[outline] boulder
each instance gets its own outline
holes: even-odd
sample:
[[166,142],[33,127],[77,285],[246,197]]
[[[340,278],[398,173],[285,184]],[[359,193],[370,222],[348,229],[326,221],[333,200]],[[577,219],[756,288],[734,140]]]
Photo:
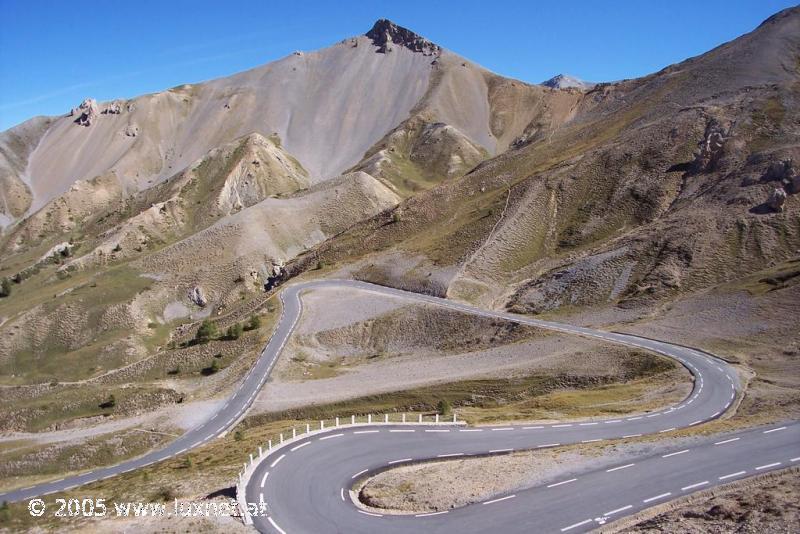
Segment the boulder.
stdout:
[[766,204],[768,208],[775,212],[781,212],[783,211],[787,196],[786,191],[782,188],[776,188],[770,195],[767,199]]
[[208,302],[201,287],[199,286],[194,286],[190,291],[188,296],[190,300],[196,304],[201,307],[205,307]]
[[800,174],[796,174],[789,179],[787,181],[786,189],[788,193],[795,194],[800,193]]
[[786,160],[772,162],[762,176],[761,181],[765,182],[776,181],[780,181],[786,184],[790,182],[797,176],[797,172],[794,167],[793,160],[788,159]]
[[79,125],[88,127],[92,125],[98,114],[98,107],[96,101],[91,98],[86,98],[79,106],[79,107],[72,110],[71,116],[76,116],[75,123]]
[[137,136],[139,132],[139,128],[137,125],[133,124],[128,124],[130,125],[127,125],[123,132],[125,136],[131,137],[135,137]]
[[710,172],[715,170],[719,161],[723,154],[726,138],[724,129],[716,120],[712,119],[707,124],[703,138],[698,144],[698,151],[694,154],[695,158],[693,164],[694,171],[698,173],[703,172]]

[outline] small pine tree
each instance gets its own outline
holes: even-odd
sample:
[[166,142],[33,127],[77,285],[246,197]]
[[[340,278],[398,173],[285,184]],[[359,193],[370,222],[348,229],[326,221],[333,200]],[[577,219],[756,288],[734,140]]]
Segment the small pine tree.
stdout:
[[184,468],[189,469],[193,467],[193,463],[191,457],[188,457],[188,456],[184,459],[183,466]]
[[11,281],[7,278],[3,278],[0,284],[0,297],[6,297],[10,296],[12,290],[11,285]]
[[441,416],[449,415],[451,413],[452,409],[450,402],[445,399],[438,401],[437,410]]
[[240,337],[244,330],[242,324],[237,323],[232,325],[228,328],[226,337],[231,340],[236,340]]
[[217,337],[218,333],[217,325],[213,322],[207,319],[202,322],[195,336],[195,340],[201,343],[205,343],[214,338]]
[[234,440],[237,441],[241,441],[244,439],[244,435],[242,431],[241,430],[237,430],[234,434]]
[[255,330],[260,328],[261,326],[261,320],[259,316],[257,315],[252,315],[249,320],[248,327],[247,325],[247,330]]
[[220,366],[217,359],[214,359],[211,364],[210,369],[211,374],[216,373],[220,370]]

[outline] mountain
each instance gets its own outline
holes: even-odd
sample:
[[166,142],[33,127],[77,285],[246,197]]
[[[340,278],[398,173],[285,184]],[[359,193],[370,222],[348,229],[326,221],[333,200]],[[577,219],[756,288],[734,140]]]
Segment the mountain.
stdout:
[[543,82],[541,85],[552,88],[557,89],[575,88],[583,90],[587,90],[593,88],[597,83],[587,82],[575,77],[565,74],[559,74]]
[[[742,277],[795,256],[800,248],[799,177],[796,161],[800,161],[800,92],[800,8],[779,12],[747,35],[646,77],[598,86],[574,97],[568,119],[542,136],[530,124],[513,148],[481,164],[458,180],[449,180],[407,199],[396,210],[399,221],[391,224],[384,213],[362,223],[316,250],[315,257],[346,264],[351,275],[377,282],[528,313],[607,306],[646,310],[682,295]],[[304,269],[302,257],[295,268]]]
[[368,32],[315,52],[301,52],[236,75],[129,99],[98,103],[89,98],[63,116],[34,118],[0,134],[0,276],[11,279],[12,296],[0,299],[0,353],[16,370],[12,383],[42,382],[69,357],[93,363],[81,368],[90,374],[165,354],[165,345],[184,339],[202,316],[243,317],[262,306],[271,289],[294,276],[350,276],[524,313],[611,307],[645,313],[680,296],[740,278],[793,256],[800,247],[798,200],[800,44],[800,9],[779,12],[747,35],[643,78],[557,90],[576,81],[564,75],[543,86],[501,77],[388,20],[379,20]]
[[281,60],[231,76],[130,99],[98,102],[89,97],[63,116],[34,118],[0,134],[0,277],[13,280],[12,297],[0,299],[0,351],[12,367],[22,369],[9,380],[18,383],[41,380],[40,373],[66,365],[65,354],[75,355],[96,372],[153,355],[190,328],[196,318],[228,310],[234,315],[257,306],[267,289],[287,277],[284,265],[375,216],[391,212],[402,200],[460,177],[523,140],[539,140],[568,120],[579,96],[503,78],[388,20],[379,20],[365,35],[349,38],[317,52],[296,52]]

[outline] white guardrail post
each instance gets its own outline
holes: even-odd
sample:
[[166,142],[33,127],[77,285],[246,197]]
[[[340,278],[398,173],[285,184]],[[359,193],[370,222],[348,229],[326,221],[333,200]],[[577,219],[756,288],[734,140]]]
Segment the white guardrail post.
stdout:
[[[266,451],[262,446],[258,446],[258,463],[253,454],[249,454],[249,463],[243,463],[243,469],[238,475],[236,486],[236,499],[242,511],[242,520],[247,525],[252,525],[252,518],[247,510],[246,493],[249,481],[259,464],[272,453],[310,435],[326,432],[325,420],[322,419],[318,430],[313,430],[308,422],[304,434],[298,434],[296,427],[292,427],[292,435],[291,439],[284,440],[284,433],[279,433],[279,441],[273,449],[272,439],[268,439]],[[440,420],[440,414],[435,414],[434,422],[423,422],[423,414],[419,412],[416,422],[413,416],[409,418],[406,413],[401,413],[402,424],[412,425],[416,424],[437,425],[466,424],[462,421],[458,421],[457,414],[453,414],[452,422],[447,419]],[[341,426],[362,426],[376,424],[398,424],[390,422],[390,413],[385,413],[382,422],[373,423],[372,414],[367,414],[367,422],[356,423],[356,415],[351,415],[349,425],[345,424]],[[335,427],[340,427],[340,416],[334,419]]]

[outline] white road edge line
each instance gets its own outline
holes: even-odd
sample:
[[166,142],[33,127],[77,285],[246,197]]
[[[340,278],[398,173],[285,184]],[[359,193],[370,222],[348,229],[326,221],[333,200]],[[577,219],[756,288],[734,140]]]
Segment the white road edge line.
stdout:
[[781,465],[781,462],[776,462],[768,464],[756,467],[755,470],[761,470],[769,468],[774,467]]
[[660,499],[670,496],[671,496],[671,492],[668,492],[652,497],[643,500],[643,503],[647,503]]
[[271,525],[281,534],[286,534],[286,532],[281,529],[272,518],[273,517],[269,517],[267,518]]
[[426,517],[439,515],[448,513],[448,510],[444,510],[446,511],[434,512],[430,513],[416,514],[415,517]]
[[575,478],[567,480],[556,483],[551,484],[546,486],[547,488],[551,488],[559,486],[576,481],[578,479],[576,478]]
[[593,521],[593,519],[588,519],[583,521],[582,521],[566,527],[560,529],[562,533],[563,532],[567,531],[580,526],[584,525]]
[[627,510],[633,507],[632,505],[628,505],[621,507],[611,511],[604,513],[603,516],[609,516],[622,511]]
[[746,473],[746,471],[740,471],[726,475],[718,477],[719,480],[724,480],[730,478],[731,478],[742,475]]
[[691,489],[692,489],[706,485],[710,482],[708,481],[704,481],[686,486],[681,488],[681,491],[685,491]]
[[617,467],[611,468],[612,469],[607,469],[606,472],[612,472],[624,469],[636,465],[633,463],[631,463],[629,464]]
[[496,503],[502,501],[503,501],[514,498],[517,495],[514,494],[500,498],[487,501],[483,502],[482,504],[484,505]]

